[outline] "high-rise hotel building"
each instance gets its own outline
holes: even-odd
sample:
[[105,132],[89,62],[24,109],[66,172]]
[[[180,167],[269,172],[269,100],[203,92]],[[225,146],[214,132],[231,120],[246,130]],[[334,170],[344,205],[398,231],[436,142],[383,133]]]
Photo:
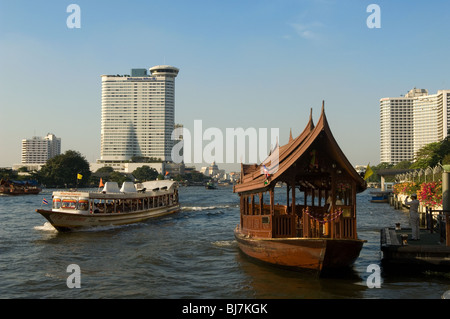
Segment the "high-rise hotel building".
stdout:
[[110,163],[127,161],[134,157],[151,157],[167,161],[171,161],[171,152],[174,142],[171,138],[175,123],[175,78],[180,70],[172,66],[160,65],[149,68],[149,75],[146,69],[131,69],[131,75],[102,75],[102,109],[101,132],[101,159],[97,162]]
[[35,136],[30,139],[22,139],[22,145],[21,164],[45,164],[47,160],[61,154],[61,139],[56,137],[54,134],[49,133],[44,137],[39,137]]
[[421,148],[427,144],[442,141],[448,134],[448,130],[450,127],[450,90],[439,90],[436,94],[425,96],[413,100],[414,138],[413,148],[414,154]]
[[427,144],[440,141],[447,136],[447,132],[450,127],[450,90],[440,90],[437,94],[429,95],[427,90],[423,89],[412,89],[404,97],[384,98],[380,99],[380,160],[394,165],[402,161],[412,161],[417,151]]

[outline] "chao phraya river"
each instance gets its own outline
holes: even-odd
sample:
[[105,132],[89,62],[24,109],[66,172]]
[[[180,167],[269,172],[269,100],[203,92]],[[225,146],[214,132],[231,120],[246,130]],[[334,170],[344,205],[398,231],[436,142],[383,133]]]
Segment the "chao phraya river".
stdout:
[[[396,221],[408,226],[408,215],[406,211],[395,210],[387,204],[370,203],[370,189],[358,195],[358,232],[361,239],[367,240],[358,259],[350,272],[330,277],[321,278],[260,264],[248,259],[240,252],[234,239],[233,231],[239,220],[239,200],[230,187],[220,187],[214,191],[200,187],[180,187],[180,200],[183,209],[177,214],[133,225],[63,233],[57,233],[35,209],[40,207],[43,199],[51,200],[51,190],[44,190],[41,194],[16,197],[0,196],[0,297],[4,299],[19,298],[92,298],[219,299],[329,299],[351,298],[362,299],[440,299],[443,294],[450,289],[450,272],[424,272],[412,275],[405,272],[394,274],[381,273],[380,288],[369,288],[366,281],[372,273],[367,271],[370,265],[381,265],[380,238],[380,228],[395,225]],[[71,264],[79,265],[81,275],[80,288],[68,289],[67,280],[71,273],[66,269]],[[279,203],[285,200],[285,192],[279,190]]]

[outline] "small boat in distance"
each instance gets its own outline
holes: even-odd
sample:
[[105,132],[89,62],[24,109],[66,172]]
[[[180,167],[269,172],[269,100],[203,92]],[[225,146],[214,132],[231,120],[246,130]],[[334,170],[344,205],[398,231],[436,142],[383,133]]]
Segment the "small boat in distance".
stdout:
[[205,186],[206,189],[217,189],[216,185],[212,182],[208,182]]
[[124,182],[120,191],[117,183],[113,182],[106,182],[102,192],[64,191],[54,191],[52,197],[52,207],[50,210],[46,209],[36,209],[36,211],[46,218],[58,231],[62,232],[80,228],[87,228],[92,227],[122,225],[140,222],[152,218],[174,213],[179,211],[178,190],[178,186],[177,182],[169,180],[159,180],[135,184],[128,182]]
[[35,181],[15,181],[3,180],[3,178],[0,182],[0,194],[9,195],[34,195],[39,194],[42,190]]
[[392,193],[390,192],[371,192],[372,197],[370,201],[373,203],[388,203],[389,197],[389,195]]
[[374,191],[369,193],[372,195],[371,203],[388,203],[389,201],[389,197],[392,193],[392,191],[393,183],[384,183],[383,186],[384,186],[381,191]]

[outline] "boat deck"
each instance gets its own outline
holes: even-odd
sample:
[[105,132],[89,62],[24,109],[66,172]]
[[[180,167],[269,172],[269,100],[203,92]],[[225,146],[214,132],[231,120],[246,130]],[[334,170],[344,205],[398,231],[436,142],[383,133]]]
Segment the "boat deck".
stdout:
[[[436,266],[441,266],[450,267],[450,247],[445,245],[445,240],[442,241],[440,233],[435,232],[431,233],[429,230],[423,229],[420,230],[420,240],[416,241],[411,240],[411,229],[406,229],[396,230],[393,228],[385,228],[381,230],[380,242],[381,244],[381,250],[383,254],[383,262],[390,265],[407,264],[413,266],[427,266],[431,267]],[[408,235],[406,245],[402,243],[402,235]]]

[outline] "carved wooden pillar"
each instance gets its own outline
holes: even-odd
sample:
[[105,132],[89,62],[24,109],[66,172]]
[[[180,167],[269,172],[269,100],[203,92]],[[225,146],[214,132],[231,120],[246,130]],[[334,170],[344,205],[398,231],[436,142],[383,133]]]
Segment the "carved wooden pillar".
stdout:
[[256,212],[254,208],[255,204],[254,198],[254,194],[252,194],[251,197],[251,206],[250,213],[251,215],[255,215],[255,211]]
[[293,181],[291,185],[291,193],[292,191],[291,198],[292,196],[291,205],[291,211],[294,216],[296,212],[295,207],[296,207],[295,194],[295,181]]
[[287,182],[286,195],[286,211],[289,215],[290,210],[289,197],[289,189],[290,187],[288,183]]
[[270,214],[273,215],[274,213],[274,189],[275,188],[271,187],[269,193],[270,191]]
[[336,225],[334,217],[336,206],[336,182],[337,184],[336,178],[336,174],[334,170],[332,170],[331,175],[331,201],[330,205],[331,207],[330,211],[332,215],[331,214],[330,229],[330,238],[335,238],[336,236],[335,229],[335,225]]
[[259,193],[259,203],[260,215],[263,215],[263,193],[261,193],[263,192]]

